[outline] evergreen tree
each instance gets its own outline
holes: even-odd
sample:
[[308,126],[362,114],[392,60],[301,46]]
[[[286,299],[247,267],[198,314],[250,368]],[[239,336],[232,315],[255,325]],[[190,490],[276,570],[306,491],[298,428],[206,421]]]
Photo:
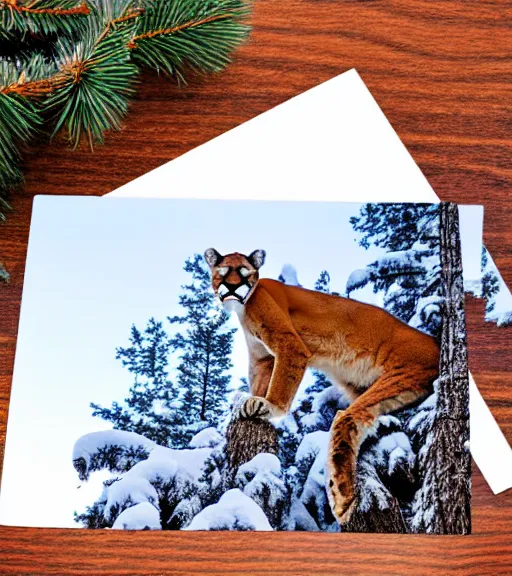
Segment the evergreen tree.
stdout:
[[317,291],[323,292],[329,294],[330,292],[330,277],[329,273],[324,269],[315,283],[314,288]]
[[369,284],[373,285],[374,292],[382,292],[384,296],[384,308],[411,325],[437,336],[439,332],[441,315],[440,293],[439,228],[439,205],[411,204],[367,204],[362,207],[359,216],[351,217],[350,221],[355,231],[361,234],[360,245],[366,248],[374,246],[386,249],[386,254],[362,270],[357,270],[352,273],[347,283],[347,295]]
[[116,356],[134,377],[134,382],[130,389],[130,395],[122,405],[113,401],[111,408],[104,408],[92,402],[93,414],[113,423],[115,429],[135,432],[164,446],[173,444],[173,430],[180,421],[181,416],[177,406],[178,391],[169,379],[167,369],[169,356],[170,340],[161,323],[151,318],[143,332],[133,325],[131,329],[130,344],[127,348],[120,347],[116,349]]
[[200,255],[196,254],[193,258],[187,260],[184,269],[192,275],[192,282],[182,287],[184,292],[180,296],[180,304],[185,310],[184,315],[167,318],[171,324],[186,325],[186,330],[178,333],[169,341],[174,351],[180,352],[180,362],[177,369],[178,374],[177,382],[183,392],[182,405],[182,416],[189,422],[198,422],[198,426],[204,428],[218,423],[223,412],[227,407],[227,397],[231,377],[228,372],[232,366],[230,355],[236,330],[225,328],[229,318],[226,312],[215,305],[214,298],[210,283],[210,273]]
[[486,315],[491,313],[495,308],[495,298],[500,288],[497,270],[493,261],[484,245],[482,247],[481,263],[482,277],[482,288],[481,295],[486,301]]
[[[194,434],[199,430],[218,423],[227,405],[227,396],[231,378],[228,372],[232,365],[230,359],[235,329],[226,329],[227,314],[215,306],[213,294],[210,289],[209,273],[199,254],[186,261],[184,269],[192,275],[192,282],[184,287],[179,301],[185,310],[185,315],[168,318],[171,325],[183,326],[183,330],[169,336],[161,323],[152,318],[143,332],[132,325],[129,346],[116,348],[116,356],[135,378],[128,397],[123,403],[113,402],[111,408],[104,408],[92,402],[93,414],[113,423],[115,429],[135,432],[163,446],[178,448],[186,446]],[[169,357],[173,352],[178,355],[177,378],[170,381],[168,374]]]

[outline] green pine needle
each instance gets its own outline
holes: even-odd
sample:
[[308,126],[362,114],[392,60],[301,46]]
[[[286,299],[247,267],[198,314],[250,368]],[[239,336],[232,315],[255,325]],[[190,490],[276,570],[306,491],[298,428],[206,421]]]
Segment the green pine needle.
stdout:
[[249,12],[248,3],[243,0],[206,0],[202,2],[192,2],[188,0],[145,0],[143,15],[138,19],[135,36],[130,43],[135,61],[159,71],[161,70],[174,77],[180,82],[184,82],[187,69],[197,73],[218,72],[230,62],[230,54],[248,35],[250,28],[245,22]]
[[20,157],[19,146],[29,141],[35,134],[42,121],[37,109],[33,103],[16,92],[13,88],[21,79],[31,79],[31,74],[38,66],[39,60],[36,56],[23,73],[19,72],[12,63],[0,61],[0,190],[8,190],[14,188],[22,182],[23,178],[19,165]]
[[[112,16],[119,17],[132,6],[132,2],[109,2],[105,0],[105,10],[100,10],[89,20],[87,33],[80,44],[62,44],[62,58],[58,64],[62,80],[59,86],[46,102],[46,108],[55,113],[55,123],[54,134],[65,126],[68,132],[70,141],[74,147],[78,146],[81,140],[85,135],[91,147],[96,143],[103,143],[105,130],[119,129],[121,119],[127,111],[129,98],[134,92],[133,86],[138,70],[136,66],[130,62],[130,52],[127,46],[131,33],[129,26],[111,27],[107,26]],[[112,11],[113,6],[120,9]]]
[[[0,219],[8,205],[1,194],[17,186],[23,179],[20,167],[19,147],[34,138],[42,123],[42,114],[53,119],[53,135],[64,128],[68,133],[71,144],[75,147],[86,137],[90,144],[102,143],[107,130],[118,129],[128,107],[140,65],[163,71],[183,83],[187,72],[203,73],[220,71],[230,62],[230,54],[248,35],[250,28],[246,22],[249,12],[248,0],[0,0],[0,41],[12,45],[16,40],[22,42],[27,53],[14,52],[9,62],[0,60]],[[51,43],[51,51],[37,48],[34,40]],[[38,49],[42,54],[34,55]]]
[[82,28],[85,23],[90,10],[86,2],[79,0],[34,0],[30,1],[18,0],[0,0],[0,29],[7,31],[15,31],[30,34],[41,34],[46,35],[57,32],[63,35],[71,36]]

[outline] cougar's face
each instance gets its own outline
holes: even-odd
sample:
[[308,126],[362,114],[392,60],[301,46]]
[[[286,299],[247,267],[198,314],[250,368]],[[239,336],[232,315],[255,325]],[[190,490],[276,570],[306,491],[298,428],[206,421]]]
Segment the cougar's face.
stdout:
[[206,261],[210,267],[212,279],[212,287],[216,295],[219,299],[221,303],[226,304],[232,301],[244,305],[254,291],[259,277],[258,269],[263,265],[265,258],[265,251],[261,250],[257,250],[253,252],[248,256],[238,253],[231,253],[223,256],[213,248],[209,248],[204,255]]

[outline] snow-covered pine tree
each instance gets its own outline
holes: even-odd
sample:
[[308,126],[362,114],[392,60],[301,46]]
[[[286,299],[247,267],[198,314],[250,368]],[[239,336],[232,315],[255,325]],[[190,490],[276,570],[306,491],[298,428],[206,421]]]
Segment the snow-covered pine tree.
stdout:
[[180,305],[186,310],[182,316],[168,317],[169,323],[186,326],[185,330],[176,334],[169,340],[174,351],[180,354],[180,362],[177,368],[177,384],[184,393],[182,399],[182,411],[186,420],[191,423],[197,421],[197,428],[189,430],[187,441],[200,429],[216,424],[227,407],[227,399],[231,377],[228,372],[232,367],[230,356],[232,349],[235,330],[226,327],[229,317],[225,311],[216,306],[210,282],[210,273],[201,255],[197,254],[192,258],[186,260],[184,269],[192,275],[192,283],[182,286],[183,292],[180,296]]
[[486,315],[492,313],[495,307],[495,297],[499,291],[499,281],[494,263],[485,246],[482,246],[481,264],[482,276],[481,295],[486,301]]
[[[192,275],[191,283],[184,286],[179,302],[185,309],[184,315],[168,318],[170,323],[184,328],[170,336],[164,329],[162,323],[151,318],[143,332],[132,325],[129,346],[116,348],[116,356],[135,378],[129,395],[123,403],[113,402],[109,409],[92,402],[93,414],[113,423],[115,429],[135,432],[161,445],[176,448],[185,447],[198,430],[217,424],[226,406],[227,392],[231,378],[228,372],[231,367],[230,357],[235,329],[225,328],[228,316],[214,304],[213,294],[209,291],[209,273],[204,264],[201,256],[196,254],[185,262],[184,269]],[[179,355],[177,367],[178,376],[175,381],[168,378],[168,368],[171,352]]]
[[372,245],[386,249],[386,254],[362,270],[354,270],[347,283],[347,294],[372,283],[374,292],[382,292],[384,297],[384,308],[409,324],[435,336],[439,335],[440,323],[439,246],[439,205],[427,204],[366,204],[361,207],[360,215],[351,217],[350,221],[355,231],[361,234],[360,245],[368,249]]
[[173,431],[180,422],[181,415],[175,405],[179,392],[168,377],[168,368],[170,341],[162,323],[151,318],[143,332],[132,324],[129,346],[116,348],[116,357],[133,376],[134,380],[129,393],[123,404],[114,401],[109,409],[92,402],[93,415],[113,423],[114,429],[135,432],[161,445],[171,445],[173,441]]
[[[361,234],[359,244],[366,248],[373,246],[385,249],[386,253],[363,270],[353,271],[347,283],[347,294],[370,284],[376,292],[382,293],[384,308],[411,325],[440,338],[442,305],[439,217],[439,205],[367,204],[362,206],[359,216],[351,218],[353,229]],[[379,419],[376,427],[361,446],[358,459],[357,484],[359,507],[347,529],[361,531],[409,531],[412,520],[412,499],[419,485],[416,469],[417,452],[425,441],[426,426],[419,425],[431,415],[429,407],[432,400],[430,396],[421,408],[410,408]]]
[[[481,295],[486,301],[486,320],[496,322],[499,327],[512,326],[512,296],[487,249],[483,246],[482,253],[482,276]],[[497,297],[501,300],[499,311],[496,307]]]

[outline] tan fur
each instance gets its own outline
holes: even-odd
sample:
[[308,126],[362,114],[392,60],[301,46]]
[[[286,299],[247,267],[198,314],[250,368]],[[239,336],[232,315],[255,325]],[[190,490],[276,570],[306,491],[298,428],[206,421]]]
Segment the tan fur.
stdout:
[[[251,278],[251,295],[243,305],[237,303],[240,321],[246,337],[250,361],[249,374],[252,397],[244,407],[245,415],[271,417],[285,414],[289,409],[307,368],[314,367],[324,372],[333,383],[341,387],[352,402],[348,409],[337,414],[332,424],[328,464],[329,476],[327,489],[333,511],[341,523],[347,522],[355,505],[355,468],[360,443],[378,416],[410,404],[428,394],[438,373],[439,347],[433,338],[407,325],[380,308],[349,299],[286,285],[270,279],[259,279],[255,269]],[[230,266],[247,265],[247,257],[236,253],[223,257],[222,266],[227,259]],[[212,266],[212,284],[215,291],[220,286]]]

